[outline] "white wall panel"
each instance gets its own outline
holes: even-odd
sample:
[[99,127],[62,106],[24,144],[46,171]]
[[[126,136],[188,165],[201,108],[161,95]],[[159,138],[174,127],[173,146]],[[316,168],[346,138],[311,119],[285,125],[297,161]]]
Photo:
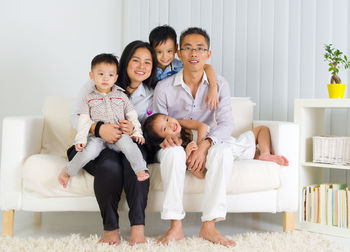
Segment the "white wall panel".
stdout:
[[294,115],[294,99],[300,96],[300,78],[301,80],[300,71],[300,48],[301,12],[301,0],[295,0],[293,1],[289,1],[289,18],[288,41],[289,41],[288,48],[288,106],[287,117],[289,121],[293,121]]
[[236,12],[236,1],[228,0],[224,0],[223,3],[223,31],[222,44],[223,48],[222,63],[223,61],[222,70],[222,74],[229,82],[231,91],[231,95],[234,95],[234,87],[235,65],[235,33],[236,35],[235,28],[235,17],[234,13]]
[[272,0],[263,1],[261,12],[261,22],[260,26],[261,32],[261,45],[260,68],[260,98],[259,102],[260,107],[259,118],[272,118],[272,99],[273,91],[272,93],[273,85],[273,63],[274,41],[274,1]]
[[202,26],[201,25],[201,7],[202,1],[200,0],[191,0],[190,2],[191,14],[191,18],[190,23],[191,21],[191,26],[198,27]]
[[254,0],[248,1],[247,12],[248,10],[247,19],[247,64],[246,77],[247,86],[246,87],[246,96],[249,96],[256,104],[254,110],[254,114],[257,119],[259,116],[260,82],[260,42],[261,34],[260,30],[261,14],[261,0]]
[[160,25],[165,24],[167,24],[169,21],[169,1],[167,0],[159,0],[159,23]]
[[247,58],[247,1],[241,0],[237,0],[236,5],[235,37],[235,56],[234,60],[235,60],[234,93],[235,96],[246,96],[246,87],[247,85],[246,80]]
[[287,113],[286,113],[288,106],[287,92],[288,88],[288,34],[288,23],[289,19],[288,4],[288,0],[275,0],[274,21],[274,34],[273,73],[273,86],[272,95],[273,105],[272,109],[273,113],[272,118],[274,120],[287,120]]
[[314,98],[315,82],[315,78],[314,74],[315,68],[315,63],[314,59],[315,55],[315,33],[316,9],[316,0],[310,0],[308,1],[301,1],[301,55],[300,53],[301,59],[300,66],[301,70],[300,75],[301,73],[300,85],[301,83],[300,93],[301,98]]
[[212,54],[210,63],[214,65],[215,65],[215,70],[218,72],[222,72],[222,68],[223,62],[222,63],[223,49],[223,28],[223,1],[221,0],[217,0],[212,6],[212,14],[211,37],[211,46]]

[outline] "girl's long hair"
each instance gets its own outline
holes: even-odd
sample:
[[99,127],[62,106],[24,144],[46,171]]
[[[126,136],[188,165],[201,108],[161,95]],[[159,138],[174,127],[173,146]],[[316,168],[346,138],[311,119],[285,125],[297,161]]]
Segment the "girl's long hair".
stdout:
[[[160,137],[154,130],[154,121],[160,116],[165,114],[160,113],[156,113],[146,118],[146,119],[143,124],[142,128],[143,134],[145,138],[146,144],[149,148],[153,148],[161,146],[160,145],[164,140],[164,138]],[[182,142],[181,146],[185,147],[192,141],[193,137],[192,131],[188,129],[186,129],[182,127],[181,129],[180,136],[181,140],[182,138]]]

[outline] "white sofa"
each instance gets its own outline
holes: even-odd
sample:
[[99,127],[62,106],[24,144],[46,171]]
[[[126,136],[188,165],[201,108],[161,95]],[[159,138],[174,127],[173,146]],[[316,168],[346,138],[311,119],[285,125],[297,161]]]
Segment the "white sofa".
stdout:
[[[74,100],[56,97],[48,97],[43,107],[43,116],[6,117],[3,121],[3,132],[2,139],[0,197],[1,209],[4,210],[3,235],[12,236],[13,230],[14,210],[21,210],[38,212],[55,211],[99,211],[98,205],[93,193],[93,177],[83,170],[76,176],[71,179],[67,189],[62,188],[57,181],[57,177],[61,169],[67,163],[66,150],[72,143],[75,133],[70,125],[69,118]],[[294,226],[294,213],[297,209],[298,161],[298,128],[296,124],[288,122],[266,121],[253,121],[253,103],[247,98],[232,98],[232,105],[236,128],[233,135],[237,135],[253,126],[265,125],[270,128],[273,148],[276,154],[284,154],[289,160],[291,164],[287,167],[282,167],[274,163],[254,160],[236,162],[231,180],[227,188],[228,204],[228,212],[284,212],[284,230],[292,230]],[[187,212],[200,212],[204,188],[204,180],[198,179],[188,172],[185,180],[184,207]],[[151,173],[151,181],[147,211],[161,211],[163,198],[159,164],[152,164],[149,166]],[[124,196],[119,205],[119,209],[128,209]]]

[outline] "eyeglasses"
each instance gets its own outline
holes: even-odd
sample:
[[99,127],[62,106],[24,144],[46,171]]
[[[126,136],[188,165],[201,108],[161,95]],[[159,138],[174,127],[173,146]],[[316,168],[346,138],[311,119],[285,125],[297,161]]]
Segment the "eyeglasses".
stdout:
[[208,51],[210,50],[202,47],[195,48],[189,47],[183,47],[185,48],[180,48],[181,51],[184,51],[184,53],[188,54],[194,51],[198,53],[199,54],[205,54],[203,53]]

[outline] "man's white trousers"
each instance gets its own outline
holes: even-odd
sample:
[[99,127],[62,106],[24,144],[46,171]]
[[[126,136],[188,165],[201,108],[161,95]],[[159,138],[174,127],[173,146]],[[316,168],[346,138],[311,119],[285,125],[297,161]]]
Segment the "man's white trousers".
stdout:
[[[233,156],[229,145],[225,144],[217,144],[210,147],[207,156],[206,166],[207,172],[205,178],[205,189],[202,207],[202,221],[221,220],[225,219],[227,210],[227,206],[226,187],[227,183],[231,177],[233,166]],[[185,212],[183,206],[183,199],[184,185],[186,170],[186,155],[182,146],[176,146],[160,150],[158,153],[158,159],[160,163],[160,169],[164,194],[163,209],[161,214],[161,218],[167,220],[182,220],[185,216]]]

